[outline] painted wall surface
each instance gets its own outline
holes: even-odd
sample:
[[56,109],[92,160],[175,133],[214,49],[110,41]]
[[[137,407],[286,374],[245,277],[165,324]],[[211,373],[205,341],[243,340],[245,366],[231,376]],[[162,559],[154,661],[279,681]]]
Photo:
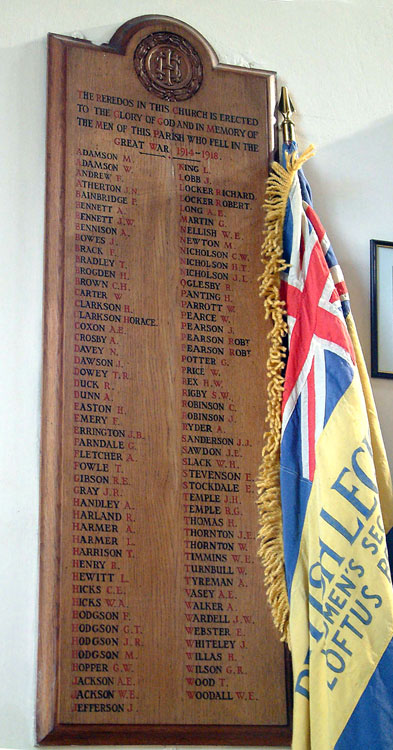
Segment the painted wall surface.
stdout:
[[[1,132],[2,172],[0,201],[2,249],[0,304],[4,318],[2,326],[1,456],[2,470],[0,542],[1,587],[0,614],[0,746],[25,750],[34,746],[35,663],[37,634],[39,457],[43,243],[45,160],[46,37],[48,31],[69,35],[80,32],[95,43],[105,42],[124,21],[139,15],[155,13],[177,17],[198,29],[215,49],[221,62],[277,70],[279,83],[288,85],[296,104],[298,141],[301,149],[313,141],[317,147],[317,155],[307,167],[317,209],[333,243],[347,281],[366,359],[369,365],[369,238],[393,240],[392,197],[393,56],[390,48],[393,31],[393,0],[244,0],[238,3],[233,0],[74,0],[3,0],[1,7]],[[372,380],[388,455],[393,466],[393,380]]]

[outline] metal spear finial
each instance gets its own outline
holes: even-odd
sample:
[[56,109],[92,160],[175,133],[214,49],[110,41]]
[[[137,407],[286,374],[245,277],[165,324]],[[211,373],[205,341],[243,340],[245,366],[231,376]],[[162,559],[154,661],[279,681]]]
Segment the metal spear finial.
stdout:
[[283,141],[286,142],[295,141],[295,131],[294,124],[290,116],[295,112],[294,106],[289,94],[287,87],[283,86],[281,89],[281,94],[278,108],[283,117],[283,120],[281,126],[283,134]]

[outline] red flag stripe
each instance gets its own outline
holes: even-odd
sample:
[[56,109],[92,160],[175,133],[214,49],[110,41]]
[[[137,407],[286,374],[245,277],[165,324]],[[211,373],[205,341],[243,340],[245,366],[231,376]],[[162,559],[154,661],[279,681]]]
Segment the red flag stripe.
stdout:
[[315,411],[315,374],[314,359],[307,379],[308,397],[308,441],[309,463],[309,476],[311,479],[314,475],[315,469],[315,426],[316,422]]
[[348,295],[348,290],[346,285],[344,281],[340,282],[336,282],[335,286],[339,295]]
[[310,205],[307,205],[305,212],[311,223],[317,235],[319,242],[321,243],[326,234],[326,232],[318,216]]

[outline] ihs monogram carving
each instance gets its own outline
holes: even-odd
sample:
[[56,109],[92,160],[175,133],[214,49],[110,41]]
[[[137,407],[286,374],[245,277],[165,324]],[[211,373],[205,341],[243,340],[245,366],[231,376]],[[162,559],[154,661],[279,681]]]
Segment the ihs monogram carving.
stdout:
[[203,77],[203,67],[198,54],[191,44],[184,38],[174,33],[166,32],[156,32],[143,39],[136,48],[134,56],[134,66],[139,79],[147,90],[168,101],[178,101],[185,100],[193,96],[199,90]]

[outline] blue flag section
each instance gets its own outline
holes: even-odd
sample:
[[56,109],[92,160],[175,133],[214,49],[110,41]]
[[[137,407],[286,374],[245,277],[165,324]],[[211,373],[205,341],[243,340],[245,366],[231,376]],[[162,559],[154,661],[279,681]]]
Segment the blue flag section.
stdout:
[[327,236],[313,208],[310,191],[294,143],[285,150],[286,170],[275,168],[276,199],[284,201],[285,209],[282,213],[282,256],[288,267],[281,271],[280,297],[286,313],[287,349],[281,413],[280,487],[284,565],[287,598],[289,605],[288,640],[291,650],[294,679],[293,750],[393,749],[393,594],[388,550],[393,524],[393,502],[391,480],[367,374],[350,309],[349,298],[343,276]]

